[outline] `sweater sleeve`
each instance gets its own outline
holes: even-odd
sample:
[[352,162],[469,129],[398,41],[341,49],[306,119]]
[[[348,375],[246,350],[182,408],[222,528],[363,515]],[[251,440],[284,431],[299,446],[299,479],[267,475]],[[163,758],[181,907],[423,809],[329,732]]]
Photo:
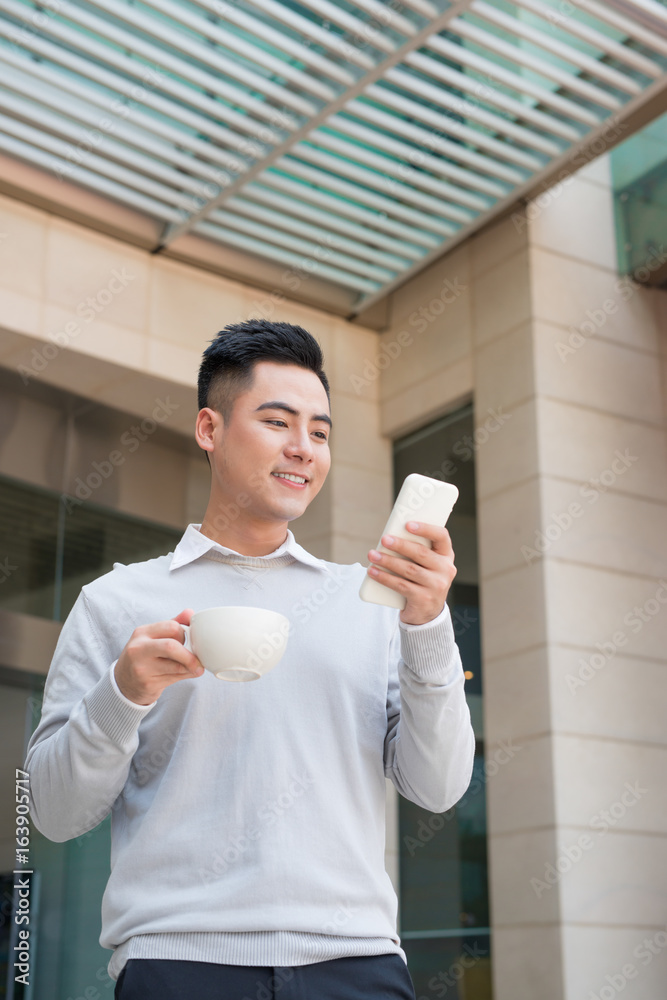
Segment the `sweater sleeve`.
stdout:
[[389,676],[387,706],[387,729],[384,748],[385,773],[404,797],[425,809],[438,814],[451,808],[464,794],[471,780],[475,745],[475,739],[464,691],[464,675],[460,654],[456,643],[449,609],[447,605],[434,621],[417,626],[406,626],[397,618],[389,649]]
[[133,756],[138,746],[138,726],[152,706],[134,705],[117,692],[110,676],[117,660],[103,642],[95,626],[87,598],[82,590],[61,631],[47,677],[40,721],[28,745],[25,768],[30,774],[30,809],[34,825],[50,840],[61,842],[77,837],[98,825],[108,814],[126,782]]

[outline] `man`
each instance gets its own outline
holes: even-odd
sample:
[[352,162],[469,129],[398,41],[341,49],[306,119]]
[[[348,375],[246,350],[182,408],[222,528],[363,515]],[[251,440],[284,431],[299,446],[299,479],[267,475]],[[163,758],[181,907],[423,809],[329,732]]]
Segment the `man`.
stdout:
[[[397,898],[384,868],[385,776],[408,799],[435,812],[447,810],[465,793],[471,774],[475,742],[463,690],[463,672],[445,599],[456,571],[447,530],[420,524],[414,531],[432,540],[433,548],[395,539],[392,556],[369,552],[377,579],[407,597],[403,612],[362,601],[357,594],[366,570],[359,562],[345,567],[316,558],[297,543],[287,525],[303,513],[324,485],[329,468],[331,421],[328,384],[318,343],[305,330],[288,324],[250,321],[223,329],[203,354],[195,437],[210,461],[212,489],[202,525],[190,524],[172,554],[126,566],[121,564],[83,589],[62,630],[46,683],[42,717],[28,747],[33,821],[46,836],[59,842],[82,835],[112,812],[111,873],[102,904],[102,945],[114,950],[108,970],[116,983],[115,1000],[219,1000],[373,1000],[414,1000],[414,991],[396,928]],[[290,619],[286,655],[272,671],[253,684],[217,680],[185,646],[183,628],[195,610],[224,605],[270,607]]]

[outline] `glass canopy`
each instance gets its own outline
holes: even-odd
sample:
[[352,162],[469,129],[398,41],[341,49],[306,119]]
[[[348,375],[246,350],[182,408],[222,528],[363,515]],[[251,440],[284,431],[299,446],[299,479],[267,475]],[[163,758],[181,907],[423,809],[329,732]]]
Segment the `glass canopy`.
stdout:
[[664,245],[667,240],[667,114],[664,114],[615,149],[611,157],[612,177],[615,196],[615,202],[618,267],[621,274],[631,275],[640,283],[667,288],[667,252]]
[[329,290],[329,306],[338,293],[341,312],[357,315],[490,219],[629,135],[635,119],[654,116],[667,102],[667,6],[656,0],[465,0],[449,3],[430,0],[99,0],[0,0],[0,166],[23,164],[24,178],[11,184],[30,200],[45,174],[62,182],[48,199],[66,214],[82,188],[124,210],[125,235],[138,242],[264,286],[289,289],[290,274]]

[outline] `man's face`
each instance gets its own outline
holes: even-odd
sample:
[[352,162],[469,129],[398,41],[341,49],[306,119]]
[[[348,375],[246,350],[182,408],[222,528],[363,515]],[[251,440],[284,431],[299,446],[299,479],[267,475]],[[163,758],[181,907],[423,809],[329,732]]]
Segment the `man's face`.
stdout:
[[[253,388],[237,397],[228,423],[217,412],[213,434],[213,450],[209,452],[216,500],[222,504],[238,502],[239,494],[244,493],[251,498],[244,510],[249,517],[272,521],[290,521],[300,516],[321,489],[330,467],[329,423],[318,417],[331,416],[326,392],[316,373],[295,365],[261,361],[253,366]],[[275,473],[293,474],[306,479],[304,485],[279,477]]]

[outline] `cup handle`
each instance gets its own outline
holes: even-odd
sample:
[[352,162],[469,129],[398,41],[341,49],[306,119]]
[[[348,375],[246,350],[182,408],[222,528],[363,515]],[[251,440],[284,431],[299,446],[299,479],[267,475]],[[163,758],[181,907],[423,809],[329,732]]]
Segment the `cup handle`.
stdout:
[[183,643],[186,649],[187,649],[191,652],[193,652],[191,641],[191,630],[190,626],[181,623],[181,627],[184,631],[184,636]]

